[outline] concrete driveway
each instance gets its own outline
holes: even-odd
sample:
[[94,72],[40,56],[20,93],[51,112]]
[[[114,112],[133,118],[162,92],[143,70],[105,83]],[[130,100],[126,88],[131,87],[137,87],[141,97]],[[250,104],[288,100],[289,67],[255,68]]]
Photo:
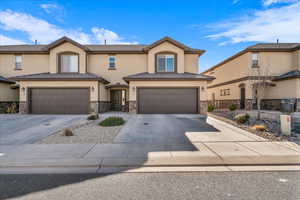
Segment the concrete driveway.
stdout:
[[30,144],[50,135],[59,130],[69,126],[73,124],[78,123],[86,119],[86,115],[20,115],[16,114],[10,115],[6,115],[2,114],[0,117],[0,145],[7,145],[26,144]]
[[265,141],[261,138],[245,131],[234,130],[223,125],[216,124],[211,120],[207,121],[206,116],[198,115],[168,115],[158,114],[156,115],[133,115],[126,123],[114,141],[114,143],[156,144],[163,145],[177,145],[194,146],[193,143],[212,142],[233,142],[256,141]]
[[203,132],[217,132],[219,131],[205,122],[206,120],[205,116],[199,115],[170,115],[157,114],[153,115],[135,115],[130,118],[117,136],[114,141],[116,143],[135,143],[158,144],[185,144],[192,143],[186,135],[187,132],[197,132],[200,134]]

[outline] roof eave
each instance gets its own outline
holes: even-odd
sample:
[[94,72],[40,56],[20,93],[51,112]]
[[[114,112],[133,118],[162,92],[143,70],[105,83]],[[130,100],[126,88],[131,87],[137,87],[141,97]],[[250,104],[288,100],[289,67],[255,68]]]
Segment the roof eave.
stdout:
[[127,82],[134,81],[209,81],[215,79],[213,78],[123,78],[123,80]]
[[16,81],[98,81],[103,83],[104,84],[109,84],[110,82],[103,78],[29,78],[23,77],[25,78],[19,77],[12,77],[11,79],[15,80]]

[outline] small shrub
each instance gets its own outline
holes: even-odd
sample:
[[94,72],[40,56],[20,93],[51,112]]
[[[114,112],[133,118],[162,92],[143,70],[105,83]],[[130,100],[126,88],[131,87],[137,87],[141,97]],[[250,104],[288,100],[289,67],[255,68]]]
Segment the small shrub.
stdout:
[[215,108],[213,105],[208,105],[208,112],[213,112]]
[[106,127],[111,126],[119,126],[124,124],[126,122],[122,119],[124,118],[118,117],[110,117],[100,122],[99,125],[102,126]]
[[99,117],[98,113],[91,113],[87,118],[87,120],[94,120],[99,119]]
[[74,135],[72,131],[69,129],[64,129],[63,132],[63,136],[73,136]]
[[247,114],[239,114],[235,116],[234,119],[237,123],[242,124],[244,124],[249,121],[250,116]]
[[250,128],[257,131],[267,131],[267,130],[266,126],[262,125],[255,125]]
[[237,105],[235,104],[231,104],[229,107],[230,112],[231,111],[235,111],[237,109]]
[[5,113],[9,114],[13,113],[17,113],[17,105],[14,103],[12,104],[6,108]]

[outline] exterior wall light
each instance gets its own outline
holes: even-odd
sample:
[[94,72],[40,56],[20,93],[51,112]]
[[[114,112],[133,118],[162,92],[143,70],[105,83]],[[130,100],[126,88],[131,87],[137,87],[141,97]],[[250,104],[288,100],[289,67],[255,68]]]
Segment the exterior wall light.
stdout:
[[205,89],[203,85],[201,88],[201,91],[205,91]]
[[91,89],[92,93],[95,89],[94,86],[92,86]]

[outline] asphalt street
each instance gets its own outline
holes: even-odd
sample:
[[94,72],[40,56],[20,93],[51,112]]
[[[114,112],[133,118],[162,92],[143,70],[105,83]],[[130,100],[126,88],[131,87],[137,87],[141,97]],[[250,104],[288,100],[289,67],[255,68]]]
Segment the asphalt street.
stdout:
[[32,200],[36,199],[41,200],[58,199],[71,200],[83,199],[87,200],[94,199],[127,200],[132,199],[158,199],[162,200],[166,199],[179,200],[187,199],[222,200],[255,200],[296,200],[300,199],[300,172],[208,172],[186,173],[123,173],[106,175],[92,174],[80,174],[24,175],[0,175],[0,199],[28,199]]

